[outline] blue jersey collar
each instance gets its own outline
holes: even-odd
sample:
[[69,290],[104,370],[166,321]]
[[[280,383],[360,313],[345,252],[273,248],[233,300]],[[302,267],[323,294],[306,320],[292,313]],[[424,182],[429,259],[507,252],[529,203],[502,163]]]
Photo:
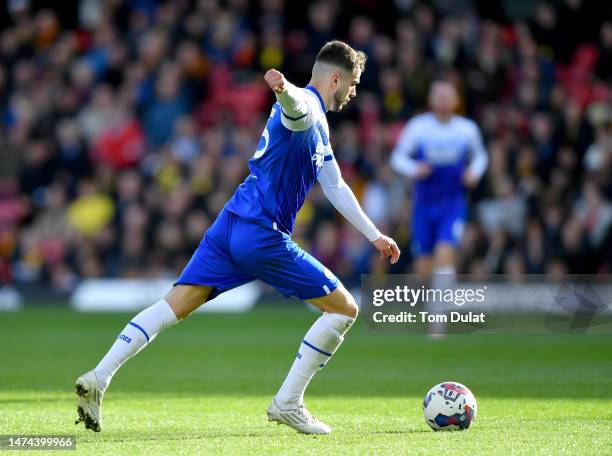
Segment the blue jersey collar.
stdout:
[[310,85],[309,85],[305,87],[305,88],[313,92],[317,97],[321,105],[321,107],[324,113],[326,112],[326,108],[322,98],[320,94],[317,89],[314,86]]

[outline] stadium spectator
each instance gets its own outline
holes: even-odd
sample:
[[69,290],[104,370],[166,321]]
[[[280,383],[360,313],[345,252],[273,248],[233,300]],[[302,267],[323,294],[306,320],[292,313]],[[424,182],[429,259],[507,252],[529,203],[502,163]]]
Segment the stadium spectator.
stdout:
[[[247,172],[246,160],[254,151],[272,101],[263,84],[262,71],[275,65],[296,83],[306,83],[313,54],[328,38],[341,38],[369,53],[357,103],[330,120],[335,149],[343,174],[374,219],[408,251],[410,200],[405,194],[406,183],[390,177],[387,164],[395,140],[406,119],[426,109],[427,89],[437,76],[453,81],[460,93],[459,113],[477,121],[492,159],[490,169],[472,195],[473,203],[459,257],[459,272],[611,272],[612,128],[612,29],[610,5],[587,2],[539,2],[519,15],[503,8],[483,10],[486,2],[468,2],[459,11],[448,2],[339,2],[331,0],[285,4],[280,0],[269,0],[257,5],[242,1],[80,1],[77,27],[62,9],[33,9],[27,1],[22,8],[8,10],[0,40],[0,280],[46,284],[66,291],[84,277],[155,275],[175,276],[198,236]],[[320,252],[341,275],[358,283],[360,272],[387,266],[372,261],[350,228],[329,210],[308,216],[309,207],[326,204],[318,191],[313,193],[296,225],[296,239]],[[54,229],[71,221],[78,233],[50,243],[37,229],[52,217]],[[413,272],[411,255],[405,255],[392,271]],[[93,189],[98,206],[82,205],[84,187]],[[88,216],[68,216],[81,206]]]

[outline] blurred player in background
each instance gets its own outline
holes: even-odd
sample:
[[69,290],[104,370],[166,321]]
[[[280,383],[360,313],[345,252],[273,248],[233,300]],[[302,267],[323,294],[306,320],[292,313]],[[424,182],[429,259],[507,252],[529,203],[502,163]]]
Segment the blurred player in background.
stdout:
[[[416,258],[415,273],[424,280],[431,278],[433,288],[447,288],[455,284],[455,252],[461,240],[467,213],[467,191],[476,187],[488,164],[488,157],[478,127],[473,121],[455,114],[458,101],[458,95],[452,83],[440,80],[433,83],[430,89],[429,100],[431,111],[414,117],[405,126],[392,153],[391,165],[394,170],[415,180],[413,193],[412,238],[411,247]],[[443,332],[443,326],[430,327],[430,332],[435,334]]]
[[304,406],[303,397],[307,385],[316,372],[322,368],[337,349],[357,316],[358,308],[353,298],[334,274],[292,240],[291,235],[296,215],[317,179],[327,198],[380,252],[381,257],[388,257],[396,264],[400,253],[395,241],[379,232],[362,210],[352,192],[342,178],[330,144],[326,111],[338,111],[354,97],[365,65],[365,54],[337,40],[324,45],[317,57],[308,87],[299,88],[289,83],[279,71],[269,70],[264,79],[277,98],[253,158],[249,162],[250,174],[240,186],[209,229],[173,288],[166,297],[133,318],[95,369],[78,378],[76,384],[79,418],[89,430],[101,431],[101,400],[112,377],[123,364],[147,345],[160,332],[188,315],[205,302],[232,288],[259,279],[271,285],[284,295],[310,302],[323,312],[306,334],[287,377],[268,409],[268,418],[307,434],[329,434],[330,426],[314,418]]

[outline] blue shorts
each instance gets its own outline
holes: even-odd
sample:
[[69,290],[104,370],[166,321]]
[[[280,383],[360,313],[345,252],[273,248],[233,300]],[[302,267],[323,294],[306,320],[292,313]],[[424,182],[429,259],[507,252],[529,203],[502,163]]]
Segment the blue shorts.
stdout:
[[415,202],[412,221],[412,251],[416,257],[430,255],[438,243],[444,243],[456,246],[460,244],[466,219],[467,210],[465,201],[463,199],[453,198],[452,199],[444,200],[433,203]]
[[299,247],[287,234],[250,223],[224,209],[204,236],[195,252],[175,284],[192,285],[202,285],[216,287],[213,297],[231,289],[256,279],[259,279],[275,288],[286,297],[294,296],[302,300],[306,300],[324,296],[336,289],[340,282],[337,277],[318,261]]

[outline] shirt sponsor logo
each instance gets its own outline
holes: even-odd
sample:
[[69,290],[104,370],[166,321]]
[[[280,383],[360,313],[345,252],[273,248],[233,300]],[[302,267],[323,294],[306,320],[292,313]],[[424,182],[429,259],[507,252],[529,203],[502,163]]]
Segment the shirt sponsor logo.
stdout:
[[313,162],[317,168],[318,169],[319,169],[323,166],[324,158],[324,153],[326,149],[324,145],[320,142],[318,142],[315,153],[313,154],[312,159]]

